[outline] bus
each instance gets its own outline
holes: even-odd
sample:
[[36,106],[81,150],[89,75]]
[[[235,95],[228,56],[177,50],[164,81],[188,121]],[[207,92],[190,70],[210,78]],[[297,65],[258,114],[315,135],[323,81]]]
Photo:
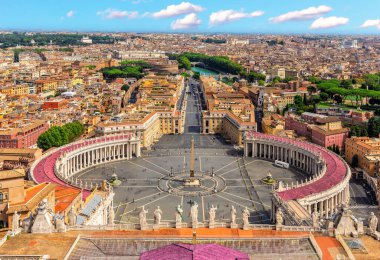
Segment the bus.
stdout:
[[289,167],[289,163],[284,162],[277,160],[275,160],[275,165],[282,168],[288,169]]

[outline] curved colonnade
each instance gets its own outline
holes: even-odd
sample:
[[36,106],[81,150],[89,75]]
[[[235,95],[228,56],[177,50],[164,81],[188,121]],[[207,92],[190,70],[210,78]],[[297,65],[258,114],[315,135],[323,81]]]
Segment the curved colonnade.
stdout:
[[140,138],[130,134],[120,134],[118,135],[110,135],[93,139],[83,140],[60,147],[46,153],[32,164],[30,171],[30,176],[36,183],[49,182],[55,183],[62,186],[71,186],[76,188],[83,189],[83,198],[87,197],[94,185],[80,182],[73,178],[76,173],[95,166],[117,160],[129,160],[133,156],[140,157]]
[[[309,176],[304,182],[284,185],[281,183],[275,193],[274,198],[279,204],[283,204],[293,200],[298,202],[310,214],[317,211],[321,217],[329,218],[338,210],[340,205],[344,204],[348,204],[350,198],[349,193],[349,180],[351,176],[351,172],[346,162],[335,154],[324,148],[308,142],[294,140],[277,136],[268,135],[256,132],[246,132],[244,152],[246,157],[253,157],[261,159],[273,161],[278,160],[288,163],[292,167],[305,173]],[[272,215],[277,211],[272,207]]]

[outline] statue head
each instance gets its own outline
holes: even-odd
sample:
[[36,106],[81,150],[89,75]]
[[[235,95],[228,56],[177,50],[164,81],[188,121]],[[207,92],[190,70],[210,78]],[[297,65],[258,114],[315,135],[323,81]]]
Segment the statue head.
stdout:
[[374,212],[371,212],[370,215],[371,217],[375,216]]

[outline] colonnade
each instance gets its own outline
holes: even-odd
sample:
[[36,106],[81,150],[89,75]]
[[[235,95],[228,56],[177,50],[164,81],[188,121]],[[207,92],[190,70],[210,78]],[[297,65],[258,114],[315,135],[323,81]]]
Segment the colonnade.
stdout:
[[306,150],[293,146],[287,145],[287,146],[277,143],[269,141],[261,140],[255,141],[245,141],[245,156],[259,158],[269,160],[277,160],[288,163],[292,166],[298,168],[303,171],[311,175],[318,174],[323,170],[323,165],[319,160],[318,156]]
[[113,161],[118,160],[130,160],[133,156],[137,157],[141,157],[140,151],[141,149],[139,140],[125,140],[123,141],[117,140],[110,142],[85,146],[78,149],[70,152],[64,155],[57,161],[56,168],[58,171],[58,173],[62,178],[67,179],[79,172],[96,165]]
[[[292,140],[287,143],[282,141],[280,142],[270,137],[266,139],[264,134],[264,138],[246,138],[244,149],[244,153],[246,157],[253,157],[273,161],[278,160],[289,164],[289,165],[302,171],[310,177],[300,184],[285,188],[281,191],[286,191],[295,188],[299,188],[305,185],[311,184],[319,178],[323,178],[328,166],[320,154],[312,149],[304,148],[297,146]],[[318,212],[321,217],[329,218],[339,210],[341,205],[348,204],[350,198],[348,181],[349,181],[350,172],[347,166],[347,172],[346,177],[338,184],[318,193],[313,193],[305,192],[306,196],[297,199],[297,201],[310,215],[316,211]],[[278,205],[272,205],[272,209],[276,210]]]

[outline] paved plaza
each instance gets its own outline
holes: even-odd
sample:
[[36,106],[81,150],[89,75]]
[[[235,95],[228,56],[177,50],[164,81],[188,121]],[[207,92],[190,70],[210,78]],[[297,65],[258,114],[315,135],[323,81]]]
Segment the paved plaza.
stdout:
[[[112,174],[116,174],[121,181],[120,185],[114,187],[115,196],[114,203],[117,223],[138,223],[139,207],[144,206],[149,210],[148,215],[153,219],[154,210],[158,204],[163,212],[163,221],[175,221],[175,207],[180,204],[184,207],[184,222],[190,222],[189,215],[191,203],[195,201],[199,206],[199,221],[208,221],[208,209],[213,205],[218,208],[217,215],[219,220],[228,221],[230,214],[230,208],[233,204],[238,212],[239,218],[242,210],[247,206],[251,212],[250,222],[255,223],[269,223],[269,213],[271,202],[270,198],[272,187],[260,182],[262,178],[266,177],[269,171],[275,179],[289,182],[304,178],[302,174],[276,167],[270,162],[230,155],[233,151],[225,149],[209,149],[195,149],[195,172],[201,172],[208,177],[224,183],[223,190],[210,194],[199,196],[198,192],[204,187],[187,187],[188,193],[180,194],[172,194],[160,187],[160,182],[170,179],[171,175],[174,176],[189,172],[190,153],[187,149],[177,150],[170,149],[151,151],[149,156],[111,163],[88,170],[77,175],[81,180],[95,180],[99,182],[103,179],[111,179]],[[247,174],[243,171],[245,167]],[[214,171],[214,178],[211,177]],[[194,189],[195,194],[191,193]]]
[[[183,218],[185,222],[190,223],[190,207],[195,201],[199,206],[199,221],[205,222],[209,219],[208,212],[212,205],[218,207],[216,220],[229,222],[230,216],[230,210],[232,205],[236,208],[238,215],[237,223],[242,223],[241,214],[246,206],[251,212],[250,223],[270,223],[270,215],[272,186],[260,182],[270,172],[275,179],[290,183],[305,178],[301,173],[276,167],[270,162],[242,157],[243,153],[241,149],[229,144],[219,135],[200,135],[200,120],[199,89],[194,80],[190,95],[187,100],[185,124],[185,133],[180,135],[165,135],[149,150],[143,150],[142,157],[129,160],[115,162],[93,168],[78,174],[76,177],[85,181],[88,180],[100,182],[104,179],[110,180],[115,173],[121,181],[120,185],[114,187],[115,196],[114,201],[116,223],[138,223],[138,215],[140,207],[144,206],[148,211],[148,220],[152,222],[154,209],[159,205],[163,212],[162,221],[175,221],[175,214],[177,205],[182,205],[184,211]],[[200,186],[194,187],[184,187],[179,179],[183,179],[190,174],[190,148],[192,139],[194,139],[195,153],[195,167],[196,177],[200,179]]]

